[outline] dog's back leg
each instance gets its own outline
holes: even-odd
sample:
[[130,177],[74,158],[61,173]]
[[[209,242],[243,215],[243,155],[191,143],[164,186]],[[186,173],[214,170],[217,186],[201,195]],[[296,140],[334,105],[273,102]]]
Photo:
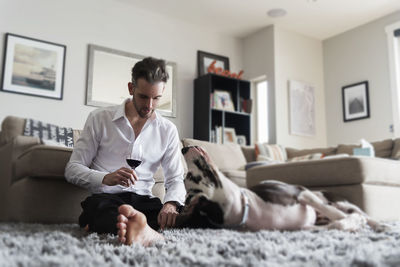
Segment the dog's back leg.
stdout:
[[347,217],[347,214],[336,208],[326,203],[320,198],[309,190],[304,190],[299,194],[298,199],[299,202],[304,205],[308,205],[312,207],[317,211],[328,218],[331,222],[332,221],[343,219]]
[[350,214],[355,213],[357,213],[366,218],[367,224],[375,231],[380,232],[388,230],[390,227],[387,225],[383,223],[377,221],[373,219],[367,214],[358,207],[355,205],[346,201],[339,201],[334,204],[337,208],[345,212]]

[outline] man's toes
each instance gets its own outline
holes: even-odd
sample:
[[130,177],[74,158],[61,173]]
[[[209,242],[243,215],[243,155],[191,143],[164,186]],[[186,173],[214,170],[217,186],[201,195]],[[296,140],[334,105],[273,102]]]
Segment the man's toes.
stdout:
[[129,218],[135,215],[137,212],[131,205],[123,204],[125,205],[121,205],[118,209],[118,210],[120,214],[120,215],[124,215],[127,218]]
[[121,239],[122,238],[126,236],[126,229],[119,229],[118,231],[118,235]]
[[117,218],[118,222],[125,223],[129,222],[128,221],[128,218],[121,214],[119,214]]
[[117,226],[118,229],[126,229],[127,227],[126,223],[120,222],[118,222],[116,226]]

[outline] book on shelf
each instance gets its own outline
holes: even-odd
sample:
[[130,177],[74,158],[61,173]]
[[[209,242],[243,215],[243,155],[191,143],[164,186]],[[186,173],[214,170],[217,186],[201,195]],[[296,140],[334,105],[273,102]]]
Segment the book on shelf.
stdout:
[[210,133],[210,142],[212,143],[216,143],[216,135],[215,130],[211,130]]
[[220,126],[215,126],[214,135],[214,143],[221,144],[222,144],[222,127]]

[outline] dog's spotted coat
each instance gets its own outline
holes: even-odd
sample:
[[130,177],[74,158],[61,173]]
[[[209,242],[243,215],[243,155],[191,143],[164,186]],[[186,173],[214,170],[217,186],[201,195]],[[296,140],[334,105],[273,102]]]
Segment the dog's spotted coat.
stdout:
[[[201,147],[186,147],[182,149],[188,168],[188,172],[184,182],[187,192],[184,210],[177,220],[177,225],[184,227],[200,227],[207,228],[223,227],[254,231],[265,229],[289,230],[323,228],[328,229],[332,228],[353,231],[357,230],[367,224],[377,231],[385,230],[386,226],[373,220],[356,206],[345,201],[330,202],[321,192],[312,192],[301,186],[291,185],[276,181],[266,181],[250,189],[240,188],[223,175],[213,163],[207,153]],[[246,201],[248,201],[248,220],[246,214]]]

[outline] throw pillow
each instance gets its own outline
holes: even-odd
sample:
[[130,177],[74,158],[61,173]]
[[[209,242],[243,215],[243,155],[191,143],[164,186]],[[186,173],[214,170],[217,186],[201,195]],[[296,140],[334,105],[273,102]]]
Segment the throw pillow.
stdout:
[[44,144],[54,145],[56,144],[67,147],[73,147],[74,143],[73,132],[72,128],[61,127],[40,121],[32,119],[26,119],[23,136],[30,136],[39,137]]
[[299,161],[314,160],[322,159],[325,156],[321,153],[314,153],[312,154],[304,155],[302,156],[294,157],[289,160],[291,162]]
[[262,143],[258,143],[254,146],[256,146],[257,156],[257,161],[263,160],[272,161],[285,162],[287,159],[286,149],[281,145],[275,144]]
[[231,143],[225,144],[220,144],[212,143],[205,141],[198,140],[194,139],[186,138],[182,140],[183,146],[199,146],[206,150],[209,155],[211,159],[215,164],[221,171],[230,170],[236,170],[245,165],[247,161],[241,149],[240,145]]
[[394,159],[400,160],[400,138],[398,138],[394,140],[394,145],[392,153],[391,158]]
[[394,145],[394,143],[392,139],[385,139],[385,140],[373,142],[371,143],[373,146],[375,151],[375,155],[376,157],[389,158],[391,157]]

